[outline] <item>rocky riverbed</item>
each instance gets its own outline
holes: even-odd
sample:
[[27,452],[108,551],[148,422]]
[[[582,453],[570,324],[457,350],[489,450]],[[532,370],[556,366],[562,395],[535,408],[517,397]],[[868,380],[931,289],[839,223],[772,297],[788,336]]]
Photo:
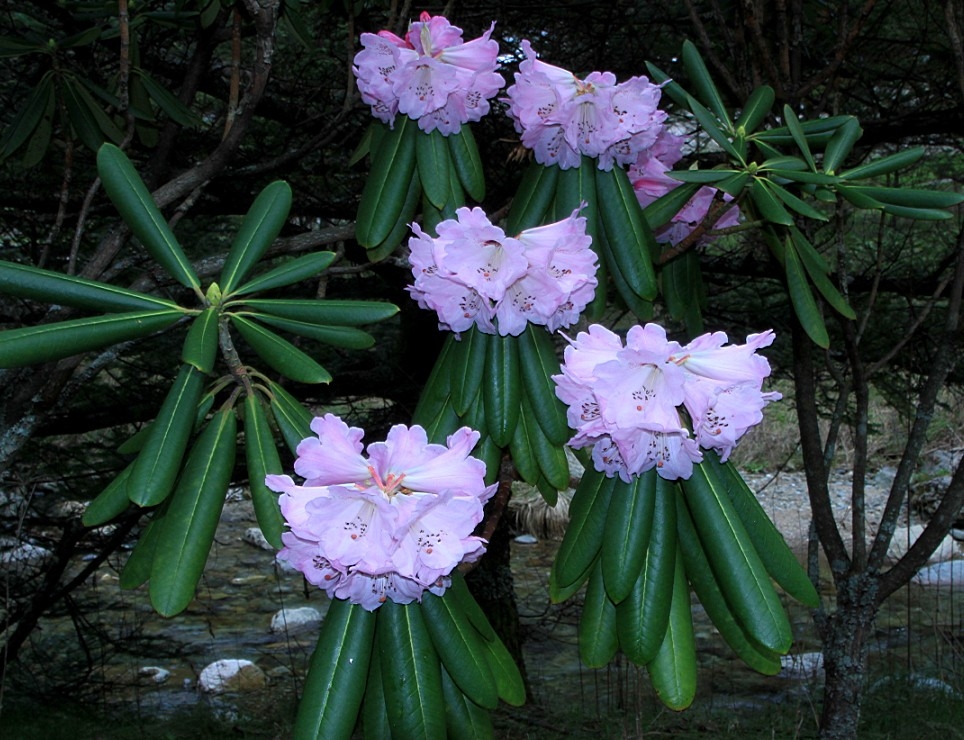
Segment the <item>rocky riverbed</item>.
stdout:
[[[44,619],[31,655],[62,660],[62,667],[82,671],[89,695],[108,705],[136,706],[145,713],[163,713],[204,702],[230,714],[239,695],[276,692],[291,696],[297,694],[328,601],[318,589],[306,589],[300,574],[281,569],[256,529],[252,505],[242,491],[234,491],[224,509],[216,539],[196,600],[183,615],[166,621],[152,612],[144,588],[127,593],[119,589],[117,574],[125,553],[102,567],[75,598],[76,612]],[[537,538],[522,532],[513,547],[513,571],[526,638],[526,661],[536,703],[550,705],[576,692],[589,711],[604,713],[638,696],[651,696],[645,671],[619,662],[595,672],[580,665],[577,646],[578,603],[551,605],[547,590],[548,573],[558,544],[541,529]],[[790,611],[797,642],[781,676],[762,678],[738,662],[721,642],[695,601],[702,698],[741,706],[780,702],[815,691],[819,681],[818,645],[808,612],[791,605]],[[915,667],[939,677],[954,639],[960,640],[961,588],[950,591],[915,586],[896,595],[878,621],[875,661],[909,660],[913,647]],[[795,551],[803,556],[810,516],[803,473],[746,474],[747,481]],[[870,480],[867,492],[868,525],[878,523],[892,474],[885,469]],[[850,531],[849,481],[841,475],[832,486],[834,510],[844,532]],[[77,612],[100,637],[95,646],[78,644]],[[951,543],[947,557],[961,557],[959,546]]]

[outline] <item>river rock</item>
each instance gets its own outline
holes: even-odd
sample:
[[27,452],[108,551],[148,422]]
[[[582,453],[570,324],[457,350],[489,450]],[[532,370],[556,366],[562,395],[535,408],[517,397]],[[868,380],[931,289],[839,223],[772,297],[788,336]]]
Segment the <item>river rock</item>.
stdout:
[[[906,553],[910,546],[914,544],[924,530],[924,526],[920,524],[914,524],[897,528],[888,551],[888,558],[898,559]],[[948,534],[942,541],[939,546],[929,558],[927,563],[937,563],[952,559],[960,555],[960,550],[952,537]]]
[[138,670],[137,675],[140,680],[147,682],[152,682],[158,684],[163,684],[170,678],[170,671],[158,666],[143,666]]
[[222,659],[210,664],[203,669],[199,677],[198,684],[202,692],[213,694],[220,694],[231,691],[236,692],[248,691],[263,688],[266,683],[265,675],[259,667],[250,661],[242,659]]
[[932,565],[921,570],[914,576],[913,581],[924,586],[952,586],[959,587],[964,586],[964,560],[949,560]]
[[276,549],[268,542],[260,528],[256,527],[247,528],[241,538],[246,543],[263,550],[272,551]]
[[305,631],[315,628],[322,620],[322,616],[319,611],[311,607],[299,607],[301,608],[283,609],[274,614],[271,620],[270,629],[272,633],[292,633]]
[[807,679],[814,678],[823,671],[824,658],[821,652],[804,653],[781,656],[781,672],[777,675],[782,678],[795,679]]

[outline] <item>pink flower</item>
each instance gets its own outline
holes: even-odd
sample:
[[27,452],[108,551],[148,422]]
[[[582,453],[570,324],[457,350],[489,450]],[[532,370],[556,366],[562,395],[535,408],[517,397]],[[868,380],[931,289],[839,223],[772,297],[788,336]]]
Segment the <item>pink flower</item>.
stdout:
[[[747,344],[724,347],[726,336],[721,333],[703,335],[684,347],[667,339],[664,328],[652,323],[631,328],[624,343],[615,333],[593,324],[586,333],[579,333],[565,350],[561,375],[553,376],[557,395],[568,407],[568,423],[577,432],[568,444],[576,448],[591,447],[595,467],[610,476],[617,475],[628,482],[634,476],[653,468],[668,481],[691,476],[693,464],[703,460],[699,447],[718,450],[725,461],[746,430],[762,420],[762,408],[769,402],[781,398],[779,393],[761,393],[762,381],[771,372],[766,359],[756,354],[756,350],[772,343],[772,331],[748,337]],[[681,417],[680,408],[684,406],[694,428],[689,430]]]
[[634,77],[620,84],[610,72],[593,72],[581,80],[570,72],[538,60],[528,40],[522,40],[522,48],[526,57],[515,76],[515,84],[507,89],[509,111],[523,144],[534,151],[536,161],[546,165],[557,164],[563,169],[579,166],[581,155],[598,158],[599,169],[610,170],[615,163],[626,165],[634,161],[639,151],[653,145],[666,117],[665,112],[657,110],[661,89],[643,77]]
[[438,237],[433,239],[416,224],[411,225],[415,235],[409,241],[414,284],[407,289],[421,307],[436,310],[441,328],[461,333],[474,325],[486,333],[516,336],[523,332],[527,323],[545,325],[551,331],[572,324],[593,297],[596,286],[596,258],[586,231],[586,219],[578,215],[578,210],[562,221],[523,231],[514,239],[492,224],[480,208],[462,208],[456,210],[456,218],[441,222],[437,227]]
[[[628,174],[640,205],[645,207],[683,183],[666,175],[682,157],[682,146],[684,139],[663,129],[651,147],[640,151],[635,161],[628,169]],[[668,224],[661,227],[655,232],[656,240],[661,243],[677,244],[685,239],[705,218],[718,191],[713,187],[705,186],[700,188]],[[739,224],[740,209],[735,205],[712,225],[711,229],[723,229]],[[709,242],[713,237],[703,236],[700,243]],[[731,201],[732,197],[725,193],[724,200]]]
[[489,111],[489,100],[506,84],[497,71],[498,44],[490,38],[495,23],[480,37],[463,43],[461,29],[450,24],[447,19],[423,12],[417,22],[411,23],[403,39],[387,31],[361,34],[363,49],[355,56],[353,69],[363,101],[371,106],[373,115],[391,126],[398,112],[417,120],[422,131],[429,132],[437,128],[444,136],[458,132],[463,123],[478,120]]
[[440,595],[449,584],[449,574],[460,562],[474,560],[484,552],[484,540],[471,534],[482,518],[484,503],[493,495],[496,486],[484,486],[485,464],[469,455],[480,435],[464,426],[448,438],[447,445],[429,444],[423,427],[393,426],[384,442],[370,444],[365,458],[361,441],[364,433],[330,414],[314,419],[310,427],[317,434],[299,444],[295,470],[307,480],[300,486],[286,475],[267,475],[266,485],[281,493],[280,506],[289,529],[281,535],[285,546],[277,556],[304,573],[308,581],[324,589],[331,598],[347,599],[372,611],[388,598],[401,604],[419,600],[426,589]]

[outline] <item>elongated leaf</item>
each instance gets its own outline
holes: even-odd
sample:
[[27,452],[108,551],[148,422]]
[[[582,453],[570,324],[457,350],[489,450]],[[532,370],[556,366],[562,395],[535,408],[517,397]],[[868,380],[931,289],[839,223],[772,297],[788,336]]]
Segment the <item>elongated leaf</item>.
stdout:
[[286,262],[256,277],[233,290],[230,295],[236,296],[283,287],[320,275],[322,271],[329,266],[336,256],[333,252],[324,251],[305,255]]
[[446,137],[450,148],[452,164],[460,182],[466,193],[475,201],[480,202],[485,198],[485,179],[481,159],[475,139],[470,127],[463,125],[458,133],[452,134]]
[[227,408],[216,414],[202,432],[187,458],[184,469],[159,533],[150,579],[150,596],[155,609],[163,616],[172,616],[184,610],[193,598],[196,585],[202,573],[215,533],[234,465],[236,444],[236,416],[233,408]]
[[691,96],[676,82],[671,77],[671,76],[655,65],[650,62],[645,62],[645,65],[653,81],[661,86],[662,91],[668,95],[676,104],[684,108],[688,108],[688,102]]
[[[465,414],[480,395],[485,368],[485,361],[489,337],[474,326],[467,331],[461,332],[461,340],[452,344],[450,357],[451,369],[451,393],[453,406],[460,415]],[[480,422],[484,428],[484,419],[479,419]]]
[[[800,126],[804,132],[811,146],[824,145],[829,141],[838,128],[854,117],[847,115],[843,115],[800,122]],[[786,126],[756,132],[752,137],[755,141],[767,142],[778,146],[793,144],[793,138]]]
[[755,548],[771,577],[791,596],[807,606],[814,608],[819,607],[820,599],[805,570],[789,548],[782,535],[768,516],[732,462],[721,463],[716,451],[705,451],[703,464],[707,475],[713,475],[728,496],[754,544]]
[[105,190],[127,224],[155,260],[173,277],[182,284],[197,291],[201,290],[199,280],[187,258],[127,156],[118,147],[105,143],[97,152],[97,167]]
[[333,346],[351,349],[366,349],[373,346],[375,342],[374,338],[366,332],[352,327],[336,326],[330,326],[282,318],[260,313],[255,313],[250,315],[259,322],[285,330],[301,336],[312,338]]
[[771,223],[783,225],[790,225],[794,223],[793,219],[780,202],[767,188],[764,180],[760,178],[755,178],[749,189],[751,199],[763,219]]
[[616,607],[608,596],[605,588],[601,560],[597,562],[590,574],[578,630],[580,658],[589,668],[601,668],[611,661],[619,647],[616,629]]
[[669,171],[666,174],[673,179],[686,183],[709,184],[714,184],[742,173],[740,171],[728,169],[723,169],[695,170],[691,169],[689,170]]
[[865,164],[839,173],[840,178],[848,181],[878,177],[911,166],[920,160],[925,152],[924,147],[914,147],[878,158]]
[[483,385],[483,398],[487,429],[494,442],[502,448],[510,444],[520,412],[521,379],[520,374],[518,344],[516,338],[493,335],[488,338],[486,352],[485,381]]
[[141,506],[153,506],[166,499],[173,489],[195,422],[195,412],[203,390],[204,376],[194,366],[183,364],[149,431],[128,482],[128,494],[132,502]]
[[[379,245],[368,250],[366,256],[370,262],[376,263],[391,255],[407,236],[411,235],[411,223],[414,219],[419,205],[423,198],[421,183],[416,169],[413,173],[399,216],[394,227]],[[462,203],[462,194],[461,191],[458,195],[458,204]],[[429,204],[429,208],[435,208]]]
[[776,196],[778,200],[791,209],[808,218],[821,221],[828,221],[829,219],[827,215],[816,209],[781,186],[769,180],[759,180],[765,184],[766,189]]
[[903,206],[888,204],[884,204],[882,209],[885,213],[896,216],[917,220],[938,221],[950,219],[954,216],[950,211],[928,208],[912,208]]
[[154,102],[172,121],[185,128],[199,128],[204,121],[186,106],[166,88],[155,80],[143,69],[136,68],[132,70],[143,86],[145,91]]
[[556,556],[551,573],[550,594],[554,601],[553,584],[558,588],[565,588],[578,581],[584,580],[587,572],[600,550],[605,529],[607,514],[616,481],[593,469],[588,467],[574,494],[570,504],[570,522]]
[[794,227],[790,232],[796,252],[812,282],[824,298],[837,312],[846,317],[852,319],[856,319],[856,314],[843,297],[832,282],[828,274],[829,269],[822,257],[804,235]]
[[149,579],[152,568],[155,550],[163,519],[168,508],[166,503],[151,512],[149,523],[142,531],[121,572],[119,579],[120,588],[127,590],[137,588]]
[[655,297],[657,290],[655,275],[652,265],[652,256],[655,250],[655,239],[643,215],[626,172],[619,168],[614,168],[608,172],[597,170],[595,172],[601,223],[613,258],[613,264],[609,265],[611,274],[618,272],[623,281],[638,298],[649,301]]
[[694,336],[703,332],[703,324],[701,310],[705,304],[705,291],[699,261],[699,256],[693,249],[687,251],[664,264],[661,271],[661,287],[666,306],[671,316],[685,321],[689,333]]
[[524,414],[531,422],[528,426],[529,442],[530,448],[540,469],[540,477],[534,480],[549,505],[555,506],[558,496],[558,491],[567,489],[570,484],[570,472],[568,460],[562,445],[553,444],[546,436],[538,420],[538,414],[532,407],[528,396],[524,394],[521,397],[521,407],[520,420]]
[[764,566],[729,498],[718,483],[699,465],[695,465],[690,478],[681,482],[687,506],[718,583],[735,616],[751,637],[771,651],[785,654],[793,641],[789,622]]
[[839,182],[839,178],[833,175],[817,172],[802,171],[789,169],[785,169],[773,167],[769,169],[769,173],[774,176],[788,180],[807,184],[832,186]]
[[772,108],[775,98],[775,92],[770,86],[764,85],[754,89],[742,110],[736,124],[737,133],[749,134],[756,130],[764,121]]
[[656,471],[652,469],[633,478],[633,483],[626,486],[617,485],[610,503],[603,536],[600,563],[608,597],[615,605],[627,598],[639,578],[644,564],[652,530],[655,499]]
[[858,189],[848,185],[838,184],[835,191],[857,208],[875,210],[883,210],[884,204]]
[[112,480],[89,504],[84,511],[82,522],[84,526],[91,527],[97,526],[107,523],[121,514],[129,507],[130,503],[127,493],[127,481],[133,468],[132,462]]
[[509,449],[514,467],[522,480],[534,485],[541,473],[538,462],[535,456],[531,440],[532,434],[531,427],[539,423],[526,412],[531,410],[524,406],[519,416],[514,433],[509,445]]
[[264,188],[255,200],[245,217],[228,253],[219,280],[220,288],[224,294],[229,294],[247,275],[277,237],[287,218],[291,206],[292,196],[290,185],[283,181],[276,181]]
[[[457,353],[454,347],[456,340],[453,334],[449,334],[445,341],[434,366],[420,396],[412,417],[412,423],[421,425],[426,429],[435,422],[447,407],[451,407],[450,398],[452,383],[452,373],[455,366],[453,359]],[[430,435],[429,440],[441,443],[444,439],[435,439]],[[481,338],[487,342],[488,334]]]
[[356,223],[356,239],[362,246],[369,248],[378,246],[394,228],[399,218],[416,164],[416,138],[419,134],[417,124],[406,116],[397,116],[393,130],[384,133],[377,149],[373,153],[372,167],[362,193]]
[[303,695],[299,705],[293,736],[301,740],[348,740],[352,735],[365,691],[365,686],[372,654],[377,612],[369,612],[359,605],[335,598],[330,604],[311,659]]
[[245,306],[255,310],[283,318],[299,321],[337,326],[353,326],[377,322],[394,316],[399,310],[397,306],[386,302],[338,300],[295,300],[273,299],[252,299],[244,301]]
[[507,232],[512,235],[518,234],[522,230],[540,225],[554,198],[557,180],[561,171],[558,166],[544,166],[532,161],[523,175],[516,193],[512,201],[507,219]]
[[843,164],[850,153],[854,144],[862,134],[862,130],[856,118],[848,118],[835,132],[827,144],[824,154],[822,165],[824,171],[830,174],[835,173]]
[[928,190],[905,188],[876,187],[866,186],[851,186],[847,188],[852,192],[858,192],[886,205],[901,206],[914,209],[941,209],[954,207],[964,201],[964,194],[952,191]]
[[114,141],[120,141],[123,137],[115,126],[110,122],[111,136],[102,129],[101,124],[106,116],[89,97],[80,85],[73,80],[65,77],[61,83],[60,88],[64,105],[70,125],[77,138],[88,148],[96,152],[108,137]]
[[553,346],[551,336],[539,327],[529,324],[518,339],[520,358],[520,369],[526,395],[534,413],[535,418],[550,443],[557,445],[564,445],[571,435],[566,416],[566,408],[555,394],[555,384],[550,377],[560,373],[560,365]]
[[447,594],[440,596],[425,592],[420,605],[424,623],[435,649],[445,669],[463,693],[471,700],[480,706],[489,709],[496,709],[499,700],[497,687],[486,657],[486,649],[483,639],[472,625],[468,617],[460,608],[460,600]]
[[252,500],[258,524],[267,541],[278,550],[282,547],[281,534],[285,524],[279,508],[278,496],[265,485],[265,475],[282,473],[283,469],[273,435],[260,400],[255,393],[245,395],[244,441],[246,461]]
[[690,96],[688,100],[688,106],[699,124],[710,138],[725,152],[736,161],[742,163],[745,158],[730,139],[726,132],[721,129],[717,118],[698,101]]
[[378,610],[376,635],[388,716],[393,736],[415,739],[445,738],[444,708],[442,704],[441,668],[418,604],[399,605],[389,599]]
[[62,305],[107,312],[129,312],[179,308],[175,302],[108,284],[89,280],[31,266],[0,260],[0,292],[10,295]]
[[16,152],[31,136],[40,124],[45,115],[50,111],[55,104],[55,91],[52,77],[46,74],[37,86],[33,89],[22,107],[14,119],[4,132],[3,136],[0,140],[0,161]]
[[699,189],[700,185],[695,183],[688,183],[675,188],[643,208],[643,214],[651,230],[655,230],[667,223],[679,212]]
[[[443,666],[442,673],[442,687],[448,736],[462,740],[489,740],[494,737],[494,729],[490,713],[473,702],[458,687]],[[370,737],[379,737],[384,735],[370,734],[366,725],[366,735]]]
[[218,345],[219,315],[217,309],[212,306],[204,310],[193,322],[183,345],[181,358],[182,362],[195,366],[200,372],[207,374],[212,372],[217,357]]
[[[367,681],[364,691],[361,722],[365,737],[378,738],[391,738],[391,733],[382,680],[380,659],[377,649],[372,649]],[[308,738],[316,736],[308,734]],[[321,734],[317,735],[320,740]]]
[[439,209],[443,208],[447,202],[449,190],[449,170],[453,166],[448,143],[443,135],[436,129],[427,134],[421,131],[415,138],[416,160],[420,181],[426,198]]
[[310,425],[312,420],[312,414],[301,403],[283,388],[273,381],[269,381],[269,389],[271,393],[271,405],[272,413],[290,451],[294,454],[300,442],[311,435]]
[[722,98],[711,77],[707,68],[694,44],[688,40],[683,42],[682,53],[682,60],[691,84],[697,95],[709,108],[720,121],[732,126],[726,106],[723,102]]
[[680,711],[689,707],[695,697],[697,674],[695,640],[688,587],[681,556],[677,554],[670,616],[665,637],[653,661],[648,666],[651,681],[660,700],[669,708]]
[[746,664],[755,670],[767,675],[774,675],[781,670],[779,655],[757,644],[749,637],[734,616],[714,577],[712,568],[700,542],[684,500],[680,497],[677,503],[677,525],[680,549],[679,554],[683,561],[687,576],[707,615],[726,642]]
[[824,322],[805,275],[803,266],[791,240],[785,242],[784,259],[788,289],[794,310],[804,329],[813,342],[823,348],[829,347],[829,337]]
[[783,113],[787,129],[801,153],[811,171],[816,171],[816,167],[813,156],[808,143],[806,135],[802,128],[795,112],[788,104],[784,104]]
[[313,384],[331,382],[331,376],[324,368],[308,355],[281,337],[257,324],[235,314],[229,318],[234,326],[264,362],[283,375],[298,382]]
[[179,310],[157,310],[125,313],[78,319],[0,332],[0,367],[7,368],[19,367],[57,360],[84,352],[149,335],[175,323],[184,314]]

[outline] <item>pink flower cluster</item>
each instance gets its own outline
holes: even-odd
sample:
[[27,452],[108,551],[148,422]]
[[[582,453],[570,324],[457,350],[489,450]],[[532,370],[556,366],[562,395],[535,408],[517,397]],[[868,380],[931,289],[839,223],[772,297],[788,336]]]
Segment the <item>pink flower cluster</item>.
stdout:
[[599,169],[610,170],[614,164],[627,165],[635,161],[638,153],[653,145],[667,115],[657,108],[661,93],[660,87],[651,83],[644,77],[633,77],[619,84],[610,72],[593,72],[582,80],[571,72],[538,60],[528,40],[522,40],[522,47],[526,57],[515,76],[515,84],[507,89],[509,111],[523,144],[534,151],[536,161],[545,165],[557,164],[563,169],[579,167],[582,154],[597,158]]
[[[624,480],[655,467],[660,476],[669,480],[691,477],[693,464],[702,461],[701,447],[718,451],[724,462],[745,432],[762,420],[762,407],[782,397],[778,392],[761,392],[763,379],[770,374],[769,362],[755,351],[772,343],[773,331],[748,336],[746,344],[725,346],[728,337],[721,332],[702,335],[685,346],[668,340],[664,329],[655,323],[630,328],[624,345],[619,336],[599,325],[592,325],[566,347],[561,375],[553,376],[557,395],[568,407],[568,423],[577,432],[568,444],[577,448],[591,446],[595,467],[610,476],[617,474]],[[692,423],[692,435],[679,414],[682,405]]]
[[[682,158],[683,137],[675,135],[663,128],[653,146],[640,152],[636,160],[628,169],[628,174],[641,206],[645,207],[663,195],[683,184],[665,174]],[[672,218],[671,222],[658,229],[655,234],[657,242],[677,244],[687,237],[704,219],[718,191],[713,187],[705,186],[700,188],[679,212]],[[737,225],[739,221],[740,209],[734,205],[711,228],[722,229]],[[732,200],[732,196],[724,195],[726,201]],[[708,241],[705,236],[701,241]]]
[[450,24],[446,18],[423,12],[417,22],[411,23],[403,39],[388,31],[361,34],[362,50],[355,56],[353,69],[363,101],[370,105],[374,116],[391,125],[399,112],[417,121],[422,131],[429,132],[437,128],[444,136],[458,132],[463,123],[478,120],[489,111],[489,101],[506,83],[497,72],[498,43],[490,38],[495,23],[481,37],[462,43],[462,29]]
[[461,562],[480,558],[486,541],[471,534],[483,515],[483,506],[497,487],[484,485],[485,464],[469,455],[481,435],[464,426],[448,438],[447,445],[429,444],[423,427],[396,425],[389,431],[386,441],[369,444],[365,458],[361,441],[364,433],[330,414],[315,418],[310,426],[316,435],[300,442],[294,471],[307,480],[299,487],[288,475],[268,475],[265,483],[280,494],[280,507],[289,529],[281,535],[285,546],[277,556],[303,573],[309,582],[324,589],[331,598],[346,599],[372,611],[388,599],[403,604],[419,600],[426,589],[440,596],[450,583],[449,574]]
[[414,285],[407,288],[420,307],[436,310],[441,328],[457,332],[467,331],[474,324],[485,333],[517,336],[523,332],[527,323],[544,325],[551,331],[571,325],[593,297],[596,285],[596,254],[590,249],[591,238],[586,232],[586,219],[578,215],[578,209],[562,221],[523,231],[515,237],[510,237],[500,228],[492,224],[481,209],[463,207],[456,211],[457,218],[444,221],[437,226],[438,238],[432,238],[416,224],[411,224],[415,235],[409,241]]

